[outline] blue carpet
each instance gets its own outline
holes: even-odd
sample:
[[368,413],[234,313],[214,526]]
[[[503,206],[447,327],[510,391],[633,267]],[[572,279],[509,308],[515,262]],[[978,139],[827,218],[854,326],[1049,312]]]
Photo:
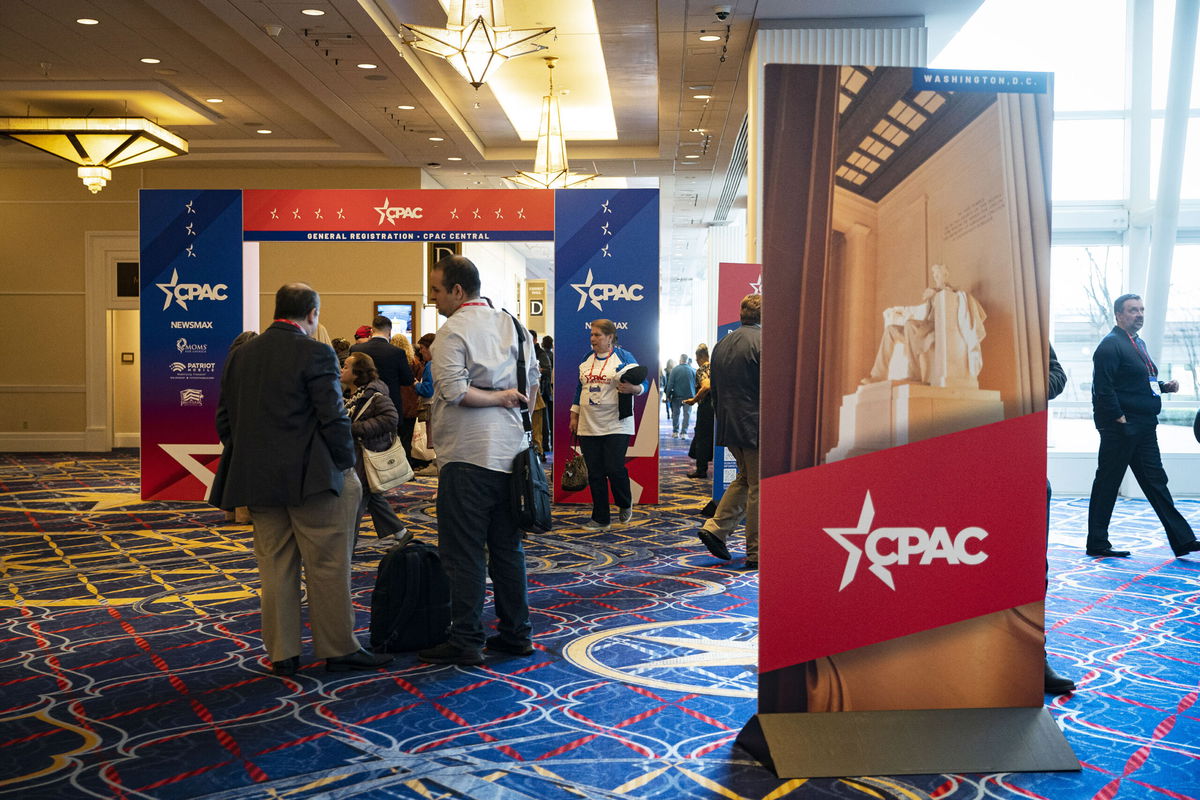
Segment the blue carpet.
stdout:
[[[585,532],[583,507],[557,508],[558,530],[527,540],[536,652],[531,658],[489,656],[482,667],[425,666],[408,654],[378,673],[330,675],[309,654],[294,680],[271,676],[261,647],[250,531],[201,504],[145,503],[137,499],[136,453],[0,455],[0,534],[3,544],[0,626],[0,795],[27,798],[472,798],[484,800],[539,798],[788,798],[1200,798],[1200,559],[1174,560],[1146,502],[1121,499],[1114,520],[1114,545],[1135,551],[1129,560],[1093,560],[1082,556],[1086,499],[1062,498],[1053,503],[1048,616],[1050,662],[1080,685],[1079,691],[1049,705],[1084,766],[1082,773],[906,776],[902,778],[778,781],[732,743],[755,706],[757,576],[711,558],[693,536],[709,485],[686,477],[685,441],[663,439],[663,504],[636,508],[633,524],[604,533]],[[410,528],[432,542],[434,479],[421,479],[392,494]],[[374,572],[383,551],[370,537],[369,525],[355,557],[354,590],[364,641]],[[1200,501],[1178,504],[1194,525],[1200,522]]]

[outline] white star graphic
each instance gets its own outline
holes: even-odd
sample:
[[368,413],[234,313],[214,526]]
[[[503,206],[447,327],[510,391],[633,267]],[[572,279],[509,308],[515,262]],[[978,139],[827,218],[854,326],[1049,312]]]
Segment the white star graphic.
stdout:
[[518,219],[525,219],[526,217],[524,213],[523,208],[519,209],[518,208],[517,215]]
[[606,257],[612,257],[612,255],[609,251],[609,245],[605,244],[601,249],[602,257],[608,258]]
[[[178,282],[177,270],[173,270],[172,277],[169,283],[156,283],[157,287],[164,291],[166,296],[164,302],[163,311],[167,310],[173,300],[175,300],[175,288]],[[187,304],[181,299],[176,300],[181,307],[187,310]]]
[[609,206],[610,201],[606,201],[601,204],[602,213],[608,214],[612,213],[611,208]]
[[474,219],[481,219],[481,216],[477,207],[476,209],[474,209],[472,213]]
[[585,282],[580,284],[570,284],[580,295],[580,299],[577,311],[582,310],[585,304],[589,301],[599,310],[604,310],[596,299],[590,297],[590,288],[593,282],[593,272],[589,269]]
[[612,235],[610,228],[610,223],[606,222],[602,225],[602,234],[608,236]]
[[497,219],[503,219],[503,216],[501,212],[501,209],[497,208],[494,213]]
[[762,278],[761,273],[756,281],[750,283],[751,293],[756,294],[762,294]]
[[450,210],[450,218],[453,219],[459,219],[456,207],[455,209]]
[[186,248],[186,256],[189,258],[193,258],[197,257],[194,251],[194,245],[188,245]]
[[190,201],[185,204],[186,212],[188,214],[196,214],[195,210],[193,206],[194,201]]
[[271,219],[278,219],[277,209],[273,209],[270,211],[270,215]]
[[323,218],[322,214],[320,209],[316,209],[314,213],[315,215],[315,219],[320,220],[324,219]]
[[292,215],[293,213],[293,219],[296,220],[300,220],[301,218],[298,208],[293,210]]
[[[855,577],[862,554],[862,549],[851,542],[847,537],[853,535],[865,535],[870,533],[875,511],[869,490],[865,497],[857,526],[853,528],[827,528],[823,529],[849,554],[843,573],[839,591],[845,588]],[[873,564],[868,568],[886,585],[895,591],[895,587],[891,575],[886,568],[878,564]]]
[[194,223],[189,223],[185,226],[188,236],[196,236],[196,232],[194,230]]
[[337,212],[337,219],[341,220],[345,220],[344,210],[339,208]]

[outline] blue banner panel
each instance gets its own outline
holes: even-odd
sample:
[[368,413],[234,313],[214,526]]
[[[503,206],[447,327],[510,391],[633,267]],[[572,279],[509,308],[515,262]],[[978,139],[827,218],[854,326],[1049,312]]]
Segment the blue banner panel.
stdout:
[[658,503],[659,342],[659,192],[655,189],[574,189],[555,192],[555,428],[558,432],[555,459],[555,498],[557,502],[591,503],[589,491],[566,493],[561,488],[562,469],[575,450],[561,443],[569,443],[570,409],[579,380],[579,364],[590,355],[589,337],[591,320],[611,319],[617,327],[617,346],[628,350],[648,371],[651,389],[635,399],[635,432],[626,455],[635,504]]
[[242,194],[240,190],[144,190],[140,191],[141,292],[141,458],[143,499],[204,500],[220,448],[214,424],[220,377],[229,344],[242,330]]

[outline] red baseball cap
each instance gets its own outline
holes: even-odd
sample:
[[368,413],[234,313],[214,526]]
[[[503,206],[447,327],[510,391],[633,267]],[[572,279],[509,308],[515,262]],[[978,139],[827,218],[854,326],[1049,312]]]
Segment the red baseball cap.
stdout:
[[370,338],[372,334],[372,327],[367,325],[362,325],[355,331],[355,338]]

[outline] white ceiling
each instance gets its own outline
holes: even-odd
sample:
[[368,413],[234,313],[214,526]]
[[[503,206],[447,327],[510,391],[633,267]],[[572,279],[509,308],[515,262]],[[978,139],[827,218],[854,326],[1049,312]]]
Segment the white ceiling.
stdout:
[[[446,14],[435,0],[0,0],[0,115],[129,114],[153,118],[190,142],[190,154],[162,165],[205,163],[254,166],[408,166],[425,168],[445,188],[501,186],[503,177],[532,167],[534,144],[522,141],[488,86],[476,91],[439,59],[415,59],[397,35],[400,22],[443,26]],[[571,61],[581,50],[576,23],[569,22],[544,53],[513,60],[504,67],[512,84],[535,104],[546,89],[546,71],[539,55],[559,56],[555,88],[567,90],[561,104],[592,93],[587,81],[607,78],[619,139],[569,142],[572,169],[661,187],[665,239],[662,245],[664,291],[688,293],[689,278],[705,270],[703,242],[745,112],[747,48],[753,29],[763,20],[923,15],[929,30],[929,54],[936,54],[983,0],[735,0],[727,22],[717,22],[713,3],[684,0],[596,0],[596,20],[607,76]],[[570,3],[574,16],[586,11],[587,0],[507,0],[508,23],[515,26],[554,25],[557,4]],[[24,145],[0,137],[0,166],[62,163]],[[728,38],[706,44],[697,40],[702,29]],[[323,9],[324,17],[302,15],[305,8]],[[98,19],[99,25],[77,25],[80,16]],[[158,65],[140,63],[145,56],[162,60]]]

